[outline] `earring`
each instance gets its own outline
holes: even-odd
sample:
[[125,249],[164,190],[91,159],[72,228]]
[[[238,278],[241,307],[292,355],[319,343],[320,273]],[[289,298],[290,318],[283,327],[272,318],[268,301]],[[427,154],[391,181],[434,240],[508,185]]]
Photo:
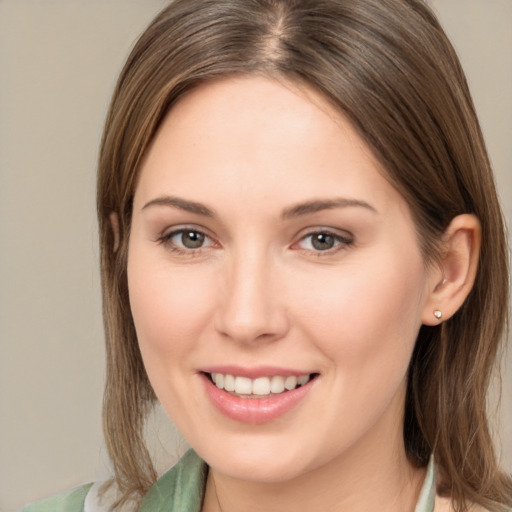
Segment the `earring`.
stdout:
[[442,317],[442,312],[438,309],[437,309],[433,311],[433,315],[437,318],[436,319],[440,320]]

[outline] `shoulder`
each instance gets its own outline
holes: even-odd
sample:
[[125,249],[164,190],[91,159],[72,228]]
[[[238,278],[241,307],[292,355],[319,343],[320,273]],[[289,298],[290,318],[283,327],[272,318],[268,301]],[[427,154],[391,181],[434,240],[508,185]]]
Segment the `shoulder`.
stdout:
[[[140,504],[135,501],[125,503],[121,509],[125,512],[166,512],[170,511],[189,512],[200,512],[203,497],[207,471],[207,466],[193,450],[189,450],[175,466],[157,480],[145,496]],[[83,512],[111,512],[111,505],[118,495],[115,485],[105,490],[101,484],[93,485],[87,495]]]
[[75,488],[63,493],[29,505],[23,508],[21,512],[83,512],[85,499],[92,484],[87,484]]
[[[143,512],[158,512],[166,510],[174,510],[182,512],[199,512],[203,497],[207,472],[207,465],[193,450],[189,450],[178,463],[160,478],[153,486],[143,500],[138,511]],[[47,499],[34,503],[23,508],[21,512],[79,512],[109,510],[108,499],[102,504],[98,494],[99,485],[87,484]]]

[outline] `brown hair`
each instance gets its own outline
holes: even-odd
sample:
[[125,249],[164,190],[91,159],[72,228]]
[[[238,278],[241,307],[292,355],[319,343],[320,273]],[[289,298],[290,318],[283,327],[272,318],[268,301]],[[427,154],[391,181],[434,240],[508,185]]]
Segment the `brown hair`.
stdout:
[[[422,326],[411,362],[405,411],[404,440],[408,455],[415,464],[424,466],[432,452],[442,473],[443,491],[451,496],[458,512],[466,511],[470,501],[494,511],[503,510],[501,504],[512,505],[512,480],[499,471],[488,426],[486,395],[506,321],[508,288],[507,250],[503,222],[489,161],[464,74],[454,51],[433,13],[419,0],[176,0],[160,13],[137,42],[118,80],[107,119],[99,159],[98,196],[104,317],[107,348],[107,377],[104,405],[105,436],[122,502],[131,497],[139,499],[155,481],[156,475],[143,439],[144,418],[155,399],[140,356],[129,305],[126,269],[132,202],[141,161],[168,110],[188,91],[205,81],[236,74],[257,74],[304,83],[320,92],[351,121],[385,168],[388,179],[407,200],[414,217],[426,262],[438,257],[438,242],[452,218],[461,213],[474,213],[482,223],[482,244],[478,273],[472,291],[458,313],[438,327]],[[113,211],[118,214],[120,238],[118,247],[108,218]]]

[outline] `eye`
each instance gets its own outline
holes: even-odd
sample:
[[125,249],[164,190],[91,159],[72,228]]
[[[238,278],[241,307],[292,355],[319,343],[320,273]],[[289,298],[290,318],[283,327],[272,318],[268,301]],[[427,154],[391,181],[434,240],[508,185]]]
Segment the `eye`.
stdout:
[[342,236],[329,231],[319,231],[310,233],[302,238],[297,244],[298,248],[310,251],[319,252],[335,252],[340,249],[342,249],[352,244],[353,242],[352,238],[348,236]]
[[190,249],[197,249],[203,246],[205,242],[206,238],[205,234],[200,232],[186,229],[176,233],[172,236],[170,240],[176,245],[180,245],[185,248]]
[[211,238],[201,231],[191,228],[181,228],[172,231],[158,239],[158,241],[171,250],[175,252],[194,252],[206,247],[214,246],[215,244]]

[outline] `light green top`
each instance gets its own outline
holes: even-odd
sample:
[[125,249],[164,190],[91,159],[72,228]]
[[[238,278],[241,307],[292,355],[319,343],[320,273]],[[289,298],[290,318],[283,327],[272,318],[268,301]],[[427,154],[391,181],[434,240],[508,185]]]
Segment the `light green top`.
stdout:
[[[145,497],[137,512],[200,512],[204,493],[207,473],[207,466],[193,450],[189,450],[181,460],[158,480]],[[87,484],[43,501],[28,506],[21,512],[84,512],[84,502],[92,484]],[[414,512],[433,512],[435,495],[435,469],[432,459],[428,467],[425,480]]]

